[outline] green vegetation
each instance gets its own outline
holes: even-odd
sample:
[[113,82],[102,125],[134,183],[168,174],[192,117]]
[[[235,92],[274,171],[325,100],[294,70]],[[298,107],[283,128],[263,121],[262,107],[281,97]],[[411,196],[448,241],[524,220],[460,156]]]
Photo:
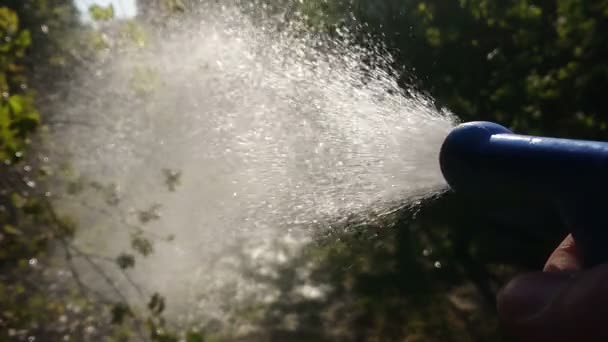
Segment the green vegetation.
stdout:
[[[514,273],[539,266],[564,231],[554,213],[501,207],[498,203],[471,203],[451,194],[428,203],[415,212],[399,213],[397,226],[379,225],[354,228],[355,233],[332,233],[307,247],[298,257],[277,268],[280,278],[267,281],[281,290],[280,300],[262,307],[246,303],[235,312],[242,319],[255,320],[264,329],[260,335],[249,336],[251,340],[309,340],[506,341],[494,314],[495,291]],[[561,0],[557,1],[423,0],[306,0],[295,2],[264,0],[275,10],[305,15],[311,28],[333,34],[337,28],[348,28],[357,33],[361,44],[369,42],[370,36],[392,52],[401,83],[429,92],[441,107],[447,107],[464,120],[495,120],[521,132],[608,140],[608,115],[603,94],[608,85],[608,1]],[[86,45],[89,52],[105,48],[103,35],[79,23],[78,14],[71,1],[11,0],[0,5],[0,243],[0,341],[26,340],[28,336],[44,336],[43,340],[93,340],[111,336],[116,340],[207,341],[212,333],[173,330],[165,325],[162,315],[166,304],[162,294],[150,294],[148,309],[138,313],[117,293],[114,298],[101,298],[82,285],[77,275],[58,283],[44,271],[64,259],[79,257],[94,267],[101,261],[72,245],[70,239],[79,227],[67,217],[61,217],[51,205],[42,186],[50,167],[44,156],[45,147],[35,129],[44,134],[45,123],[62,118],[56,113],[45,112],[46,88],[69,74],[71,51]],[[127,271],[141,259],[154,252],[154,240],[140,228],[157,218],[156,204],[139,213],[140,226],[131,229],[131,249],[111,260],[120,271]],[[325,301],[288,296],[299,284],[293,271],[313,261],[310,282],[334,285]],[[76,195],[83,191],[95,191],[112,203],[112,186],[79,179],[72,182],[66,192]],[[190,7],[187,1],[148,2],[179,15]],[[91,17],[101,23],[113,19],[113,8],[92,6]],[[136,44],[144,44],[146,39],[135,24],[125,23],[123,27]],[[173,192],[179,185],[179,171],[165,170],[167,187]],[[146,94],[152,75],[142,68],[141,92]],[[300,326],[295,332],[285,328],[284,318],[295,316]],[[62,251],[51,254],[51,246]]]
[[39,115],[33,103],[33,93],[28,89],[28,85],[24,62],[25,54],[31,43],[31,36],[29,30],[20,28],[18,14],[3,6],[0,10],[0,36],[4,38],[0,44],[0,88],[0,159],[10,163],[22,156],[28,134],[32,132],[37,126],[39,121]]
[[522,0],[501,2],[488,0],[430,1],[401,1],[341,0],[330,2],[313,0],[304,2],[303,9],[313,23],[320,23],[327,29],[338,25],[355,26],[362,22],[366,24],[363,31],[370,32],[383,41],[395,55],[397,67],[407,71],[401,76],[405,85],[414,81],[435,97],[440,105],[448,107],[464,120],[489,119],[500,122],[520,131],[592,138],[605,138],[606,120],[604,111],[603,90],[607,86],[606,45],[602,34],[606,29],[606,3],[601,1],[592,3],[574,0],[556,1],[538,1]]

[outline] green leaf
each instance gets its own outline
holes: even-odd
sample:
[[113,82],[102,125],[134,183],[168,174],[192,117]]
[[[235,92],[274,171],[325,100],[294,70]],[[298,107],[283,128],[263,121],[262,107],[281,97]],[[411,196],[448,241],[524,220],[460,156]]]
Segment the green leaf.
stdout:
[[116,259],[116,263],[122,270],[134,267],[135,263],[135,257],[131,254],[124,253],[120,254]]
[[186,338],[186,342],[203,342],[205,341],[204,336],[199,332],[195,332],[191,331],[187,333]]
[[91,5],[89,8],[89,13],[94,21],[108,21],[114,18],[114,8],[112,4],[108,5],[109,6]]
[[14,207],[20,209],[24,207],[27,203],[27,199],[16,193],[12,193],[14,194],[11,194],[11,202]]
[[82,181],[83,180],[75,180],[77,181],[72,181],[67,184],[67,188],[66,190],[69,195],[76,195],[84,191],[84,185]]
[[19,19],[17,13],[6,7],[0,7],[0,34],[4,35],[9,34],[14,34],[18,30],[19,24]]
[[4,230],[7,234],[12,235],[19,235],[17,236],[23,235],[22,231],[15,227],[11,225],[7,224],[8,225],[4,225]]
[[181,183],[181,179],[182,175],[181,171],[178,170],[164,169],[162,171],[164,175],[165,179],[165,184],[169,190],[169,191],[174,192]]
[[9,97],[8,102],[10,108],[13,114],[13,115],[17,116],[21,114],[23,112],[24,108],[24,102],[25,102],[23,97],[19,95],[14,95]]
[[27,30],[22,30],[15,40],[15,45],[21,48],[22,49],[29,47],[31,45],[32,41],[30,32]]
[[111,323],[115,325],[117,325],[122,324],[125,318],[132,315],[130,308],[125,304],[123,303],[117,303],[112,307],[111,312]]
[[426,35],[427,41],[429,45],[435,47],[439,47],[441,44],[441,32],[438,28],[434,27],[428,27],[426,31]]
[[159,212],[161,205],[156,203],[146,210],[139,211],[138,214],[139,221],[143,224],[150,223],[148,222],[159,220],[161,216]]
[[156,293],[154,293],[151,298],[148,304],[148,307],[153,314],[155,315],[159,315],[164,311],[165,307],[165,299],[160,294]]
[[143,256],[145,257],[150,255],[153,251],[153,247],[152,243],[149,239],[145,238],[141,232],[140,232],[133,234],[131,238],[131,245],[134,250],[138,252]]

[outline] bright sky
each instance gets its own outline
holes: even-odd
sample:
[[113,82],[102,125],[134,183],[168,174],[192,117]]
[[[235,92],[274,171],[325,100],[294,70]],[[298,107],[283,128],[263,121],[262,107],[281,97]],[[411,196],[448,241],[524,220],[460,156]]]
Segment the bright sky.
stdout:
[[85,20],[89,20],[88,9],[91,5],[96,4],[104,6],[111,4],[113,5],[116,17],[121,18],[126,18],[135,16],[136,12],[136,0],[74,0],[77,7],[83,14],[83,17]]

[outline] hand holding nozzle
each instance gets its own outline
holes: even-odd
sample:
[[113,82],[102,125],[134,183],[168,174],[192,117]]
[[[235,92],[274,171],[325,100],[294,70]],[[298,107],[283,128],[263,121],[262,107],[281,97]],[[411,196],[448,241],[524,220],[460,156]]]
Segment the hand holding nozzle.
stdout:
[[541,342],[599,342],[608,341],[608,263],[587,270],[583,269],[583,261],[579,250],[572,236],[568,236],[550,256],[542,272],[532,273],[515,278],[498,295],[498,310],[505,327],[522,341]]
[[517,135],[502,126],[486,122],[474,122],[458,126],[447,137],[442,147],[440,158],[441,169],[447,181],[455,191],[477,197],[496,196],[508,198],[520,198],[533,197],[551,205],[560,213],[564,222],[570,229],[571,233],[553,253],[548,260],[543,271],[520,276],[509,283],[500,293],[498,299],[498,311],[507,328],[523,341],[540,342],[608,341],[608,227],[604,214],[608,208],[608,143]]

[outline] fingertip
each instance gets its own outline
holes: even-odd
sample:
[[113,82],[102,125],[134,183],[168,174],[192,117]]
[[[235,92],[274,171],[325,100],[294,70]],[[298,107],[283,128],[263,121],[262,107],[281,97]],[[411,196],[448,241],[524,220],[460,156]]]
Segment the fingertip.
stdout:
[[571,235],[568,235],[552,253],[548,259],[543,269],[544,272],[571,272],[583,270],[583,261],[582,256],[578,249],[575,241]]
[[498,293],[497,300],[497,308],[500,315],[503,320],[508,323],[520,320],[524,317],[530,316],[540,308],[546,304],[546,293],[542,278],[543,274],[533,273],[519,276],[512,280]]
[[557,296],[567,285],[571,278],[569,275],[558,273],[544,273],[540,272],[523,275],[514,279],[505,286],[499,293],[497,297],[497,309],[502,322],[511,331],[520,336],[525,336],[531,332],[538,329],[538,322],[534,319],[542,314],[551,304]]
[[518,277],[509,283],[500,292],[497,299],[499,315],[505,327],[515,336],[521,338],[525,341],[549,341],[553,342],[564,341],[586,341],[593,342],[608,341],[608,328],[606,328],[606,318],[608,314],[608,263],[583,272],[558,272],[552,273],[542,272],[525,275]]

